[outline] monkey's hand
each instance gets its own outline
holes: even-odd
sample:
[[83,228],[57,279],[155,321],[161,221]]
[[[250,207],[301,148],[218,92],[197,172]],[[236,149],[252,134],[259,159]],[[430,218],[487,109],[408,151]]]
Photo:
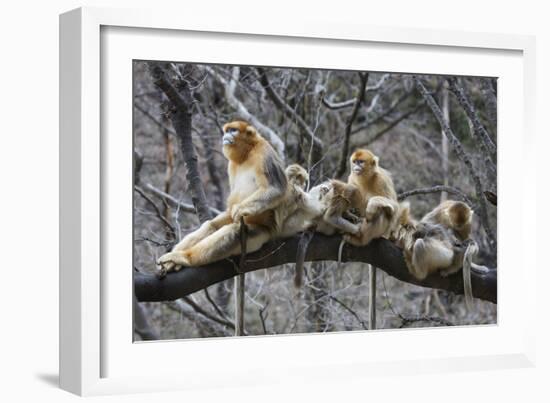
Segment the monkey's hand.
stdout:
[[232,218],[233,222],[237,223],[240,222],[241,218],[243,218],[247,216],[255,215],[256,211],[251,207],[253,206],[239,204],[234,206],[233,207],[231,213]]

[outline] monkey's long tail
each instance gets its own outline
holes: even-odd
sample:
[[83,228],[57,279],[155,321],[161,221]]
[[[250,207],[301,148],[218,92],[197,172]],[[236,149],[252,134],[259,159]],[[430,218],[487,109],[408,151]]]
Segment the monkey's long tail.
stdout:
[[307,252],[308,246],[313,236],[313,231],[304,231],[300,237],[297,249],[295,269],[294,284],[296,288],[301,288],[303,281],[303,269],[305,258]]
[[466,250],[463,261],[463,273],[464,291],[467,309],[471,310],[473,306],[473,295],[471,279],[471,274],[472,264],[473,258],[477,255],[478,251],[478,246],[475,241],[471,241]]
[[343,237],[339,245],[338,254],[337,268],[339,269],[341,265],[342,260],[342,256],[344,245],[345,247],[346,242],[344,238]]

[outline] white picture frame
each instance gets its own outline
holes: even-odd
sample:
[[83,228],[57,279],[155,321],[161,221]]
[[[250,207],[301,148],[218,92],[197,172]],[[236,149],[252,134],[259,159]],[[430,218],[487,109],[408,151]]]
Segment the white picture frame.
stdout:
[[[536,285],[526,280],[536,275],[535,254],[529,252],[527,234],[535,232],[536,215],[526,199],[516,198],[509,183],[522,183],[526,195],[534,197],[535,177],[520,177],[511,162],[528,161],[534,153],[533,111],[535,86],[534,39],[528,36],[384,27],[289,18],[284,24],[250,19],[245,27],[236,20],[213,16],[192,18],[156,10],[121,10],[83,7],[60,16],[60,386],[79,395],[107,394],[289,382],[311,379],[323,379],[338,380],[374,375],[521,367],[534,365],[534,306]],[[494,326],[397,331],[351,332],[345,334],[257,337],[132,344],[131,311],[131,266],[126,266],[131,245],[131,196],[126,191],[131,174],[131,101],[128,97],[132,59],[174,60],[200,62],[343,68],[388,71],[387,65],[408,72],[499,76],[499,242],[498,325]],[[244,45],[253,53],[225,51],[219,41],[231,42],[230,51]],[[186,40],[187,54],[183,58],[178,45]],[[513,135],[523,138],[519,146],[507,140]],[[107,213],[128,208],[128,216]],[[503,220],[513,209],[517,221]],[[213,366],[208,357],[214,357],[222,364]],[[277,64],[270,49],[279,51]],[[358,61],[357,54],[372,56]],[[328,48],[332,57],[323,57]],[[322,347],[324,355],[315,354]]]

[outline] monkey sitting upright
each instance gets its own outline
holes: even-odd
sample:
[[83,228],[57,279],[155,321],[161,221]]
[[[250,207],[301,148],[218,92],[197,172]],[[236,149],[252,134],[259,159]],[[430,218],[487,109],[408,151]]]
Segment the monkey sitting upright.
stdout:
[[240,253],[241,249],[239,236],[241,217],[248,228],[247,253],[257,250],[272,237],[278,226],[274,211],[288,193],[287,180],[282,162],[273,148],[256,130],[253,126],[244,121],[234,121],[223,125],[223,152],[228,161],[228,169],[230,188],[226,211],[211,220],[205,222],[195,231],[188,235],[169,252],[159,258],[157,264],[161,266],[161,274],[173,270],[178,270],[182,266],[199,266]]
[[358,233],[353,235],[349,234],[344,236],[345,241],[353,245],[360,246],[366,245],[373,239],[381,237],[389,237],[398,225],[401,210],[390,173],[378,165],[379,158],[367,149],[358,149],[350,156],[351,172],[348,178],[348,184],[354,185],[359,191],[365,208],[363,213],[365,218]]

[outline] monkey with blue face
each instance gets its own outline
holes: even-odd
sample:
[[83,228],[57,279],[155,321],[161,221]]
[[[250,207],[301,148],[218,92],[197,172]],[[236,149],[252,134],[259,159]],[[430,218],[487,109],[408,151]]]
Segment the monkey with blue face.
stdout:
[[223,154],[228,160],[228,170],[230,190],[225,211],[213,219],[205,222],[195,231],[189,234],[173,248],[171,252],[165,254],[158,259],[161,274],[171,271],[177,271],[183,266],[201,266],[234,255],[241,253],[240,236],[241,217],[248,228],[246,249],[248,253],[260,249],[263,244],[273,237],[280,224],[277,220],[275,209],[287,196],[288,186],[282,161],[269,142],[262,137],[253,126],[244,121],[234,121],[223,125]]
[[365,218],[362,222],[360,231],[344,236],[345,241],[356,246],[365,246],[373,239],[381,237],[389,238],[398,227],[402,206],[398,203],[393,181],[389,172],[379,166],[379,158],[370,151],[365,149],[357,149],[352,154],[350,158],[351,171],[347,183],[356,187],[361,196],[361,216]]

